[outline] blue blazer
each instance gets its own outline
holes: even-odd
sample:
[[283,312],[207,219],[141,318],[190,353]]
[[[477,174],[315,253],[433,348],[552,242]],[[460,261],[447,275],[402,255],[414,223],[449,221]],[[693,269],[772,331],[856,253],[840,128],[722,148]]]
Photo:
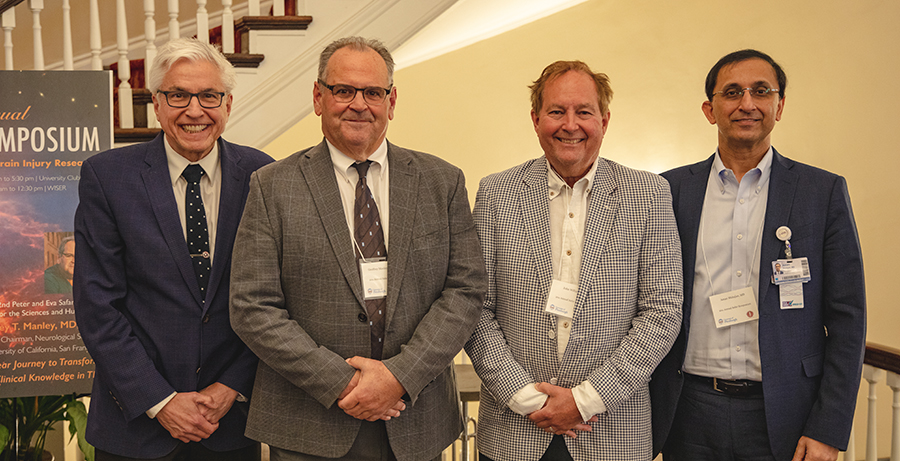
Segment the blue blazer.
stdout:
[[[787,159],[774,151],[765,220],[761,243],[759,293],[759,336],[766,420],[772,452],[776,459],[790,459],[802,435],[844,450],[849,438],[861,374],[866,330],[865,290],[860,246],[845,179],[826,171]],[[712,158],[663,173],[671,186],[674,208],[682,243],[684,267],[684,309],[681,333],[672,349],[654,373],[651,384],[654,442],[654,454],[664,451],[683,383],[682,368],[690,326],[698,230]],[[779,226],[787,226],[793,231],[791,241],[793,257],[808,257],[812,279],[803,286],[805,308],[782,310],[779,305],[779,289],[770,282],[771,262],[785,256],[785,244],[774,235]]]
[[[179,443],[157,422],[144,413],[173,392],[197,391],[219,381],[249,398],[258,360],[231,330],[228,312],[229,286],[232,246],[249,188],[250,173],[273,160],[261,151],[218,140],[222,177],[213,265],[205,304],[201,299],[174,197],[162,134],[152,141],[104,152],[89,158],[82,166],[79,188],[80,203],[75,214],[76,263],[73,292],[77,323],[84,341],[96,365],[86,439],[97,448],[118,455],[137,458],[157,458],[169,453]],[[245,447],[253,442],[243,436],[249,404],[236,402],[214,433],[202,443],[215,452]]]

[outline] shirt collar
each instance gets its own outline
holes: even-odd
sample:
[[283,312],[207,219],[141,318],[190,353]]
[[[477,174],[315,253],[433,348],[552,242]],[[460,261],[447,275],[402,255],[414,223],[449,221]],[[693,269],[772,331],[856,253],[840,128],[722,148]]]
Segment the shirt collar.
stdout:
[[[745,175],[753,173],[758,173],[758,182],[761,186],[768,178],[771,171],[771,167],[774,155],[771,145],[766,153],[755,168],[748,171]],[[716,184],[723,193],[726,186],[726,180],[729,176],[734,179],[734,175],[730,169],[726,168],[720,156],[720,153],[717,147],[712,168],[716,173]],[[733,180],[736,184],[736,179]]]
[[[568,188],[568,184],[564,180],[552,167],[549,162],[545,157],[548,173],[548,196],[550,200],[564,194],[565,189]],[[586,174],[576,182],[575,187],[578,187],[579,183],[584,183],[586,192],[590,190],[593,183],[593,178],[596,172],[597,164],[600,157],[598,156]]]
[[[176,152],[169,144],[168,140],[164,138],[164,143],[171,180],[173,185],[180,179],[184,169],[192,163]],[[213,175],[217,174],[219,162],[219,157],[218,142],[215,142],[210,152],[199,161],[195,163],[200,165],[206,173],[206,177],[211,181],[213,180]]]
[[[350,180],[348,174],[349,170],[356,161],[342,152],[326,139],[326,142],[332,162],[334,167],[345,179]],[[367,160],[371,161],[370,169],[377,166],[378,167],[370,171],[381,170],[387,162],[387,142],[385,138],[376,150],[369,156]]]

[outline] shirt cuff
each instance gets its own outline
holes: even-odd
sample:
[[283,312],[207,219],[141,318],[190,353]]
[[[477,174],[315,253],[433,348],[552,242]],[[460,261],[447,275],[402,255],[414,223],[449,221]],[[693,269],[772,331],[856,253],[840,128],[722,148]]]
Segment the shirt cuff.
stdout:
[[237,403],[238,402],[247,402],[249,401],[244,395],[239,392],[236,398]]
[[577,407],[582,417],[583,421],[587,421],[592,417],[606,412],[607,410],[602,398],[590,382],[586,380],[571,390]]
[[147,416],[152,419],[155,419],[156,415],[161,411],[164,406],[176,396],[177,392],[174,392],[159,403],[150,409],[146,411]]
[[548,397],[546,394],[537,391],[533,383],[527,385],[518,391],[510,400],[508,404],[510,410],[520,415],[525,416],[542,408]]

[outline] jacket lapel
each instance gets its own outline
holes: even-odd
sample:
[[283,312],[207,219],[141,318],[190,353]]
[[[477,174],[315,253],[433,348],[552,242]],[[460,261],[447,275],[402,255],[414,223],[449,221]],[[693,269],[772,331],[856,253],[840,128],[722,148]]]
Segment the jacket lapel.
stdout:
[[419,177],[412,162],[413,158],[406,150],[388,143],[389,185],[389,200],[390,226],[388,256],[388,290],[385,319],[385,328],[388,328],[395,313],[401,285],[405,272],[411,245],[412,222],[415,217],[417,205],[417,194]]
[[679,184],[678,189],[672,191],[675,209],[675,215],[682,244],[684,285],[683,320],[685,331],[689,331],[695,268],[700,223],[710,171],[716,154],[714,154],[706,160],[688,167],[690,174]]
[[365,313],[365,307],[356,257],[339,190],[327,144],[323,142],[306,152],[299,162],[300,170],[307,184],[331,246],[345,279],[350,286],[359,304],[361,310]]
[[778,306],[778,303],[765,303],[768,291],[772,284],[768,275],[771,271],[771,262],[785,256],[785,244],[776,237],[776,231],[778,227],[788,225],[797,185],[797,175],[791,171],[794,163],[781,155],[773,149],[773,160],[771,169],[765,221],[761,243],[758,301],[761,316],[765,307]]
[[[214,257],[207,295],[207,299],[213,299],[220,285],[224,274],[231,264],[231,253],[237,228],[240,220],[244,202],[243,191],[248,183],[248,172],[240,166],[241,158],[240,153],[233,149],[230,144],[220,138],[218,142],[219,152],[219,160],[221,167],[221,182]],[[205,303],[204,310],[208,307],[210,303]]]
[[596,171],[592,182],[583,239],[582,260],[579,281],[579,286],[575,305],[574,318],[576,318],[586,302],[588,293],[599,293],[603,292],[602,288],[592,287],[591,282],[595,280],[595,276],[599,268],[607,241],[614,227],[619,205],[619,200],[616,194],[618,186],[616,178],[606,160],[598,157]]
[[525,234],[525,240],[532,252],[532,258],[535,263],[534,267],[540,284],[537,293],[549,293],[552,278],[551,241],[549,220],[548,181],[548,171],[547,162],[543,157],[534,161],[528,166],[523,178],[523,189],[519,197],[520,214],[523,220],[523,227]]
[[195,273],[191,265],[190,257],[173,191],[163,140],[163,134],[159,134],[149,145],[145,159],[146,167],[141,175],[157,222],[173,258],[186,284],[190,289],[198,306],[201,306],[201,296]]

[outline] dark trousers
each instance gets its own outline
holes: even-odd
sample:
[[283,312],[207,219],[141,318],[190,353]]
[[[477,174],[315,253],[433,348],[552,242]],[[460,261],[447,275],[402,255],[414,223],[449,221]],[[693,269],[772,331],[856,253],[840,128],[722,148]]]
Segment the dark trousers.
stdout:
[[356,439],[347,454],[339,458],[327,458],[315,456],[270,446],[270,461],[331,461],[337,460],[381,461],[396,461],[388,439],[384,421],[377,421],[373,422],[363,421]]
[[663,453],[665,461],[776,461],[771,452],[766,423],[763,395],[740,397],[729,396],[715,390],[707,383],[686,377],[672,426]]
[[[558,435],[554,435],[550,445],[540,459],[540,461],[573,461],[573,459],[567,448],[564,438],[566,436]],[[483,454],[479,453],[479,461],[495,461]]]
[[261,447],[259,442],[245,448],[224,452],[216,452],[204,447],[201,443],[190,443],[180,443],[172,452],[165,456],[158,458],[147,459],[139,458],[132,458],[111,454],[98,449],[95,450],[95,460],[98,461],[260,461],[261,457]]

